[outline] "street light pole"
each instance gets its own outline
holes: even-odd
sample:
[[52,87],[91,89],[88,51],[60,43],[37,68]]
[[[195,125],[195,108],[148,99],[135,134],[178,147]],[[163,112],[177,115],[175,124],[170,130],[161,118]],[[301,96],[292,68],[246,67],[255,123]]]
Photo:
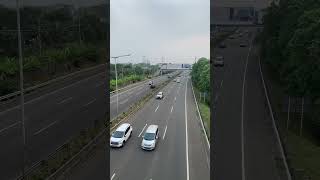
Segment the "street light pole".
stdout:
[[125,55],[110,57],[113,58],[115,61],[115,69],[116,83],[116,97],[117,101],[116,99],[117,103],[117,116],[118,114],[118,91],[117,78],[118,80],[117,73],[117,59],[121,57],[131,56],[131,54],[127,54],[129,55]]
[[25,179],[25,171],[26,153],[26,139],[25,124],[25,120],[24,116],[25,112],[24,103],[24,85],[23,65],[22,46],[21,30],[20,19],[20,4],[19,0],[16,0],[17,21],[17,26],[18,42],[19,60],[19,65],[20,83],[20,96],[21,114],[22,131],[23,143],[23,154],[22,173],[22,178]]

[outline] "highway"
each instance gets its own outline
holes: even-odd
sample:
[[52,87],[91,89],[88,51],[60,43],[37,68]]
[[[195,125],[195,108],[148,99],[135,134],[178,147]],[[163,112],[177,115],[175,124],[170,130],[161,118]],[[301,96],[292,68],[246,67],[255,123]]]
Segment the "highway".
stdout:
[[[279,180],[279,173],[276,167],[275,160],[277,148],[276,142],[271,122],[272,122],[267,106],[260,74],[257,48],[255,44],[250,43],[251,39],[248,34],[241,37],[238,36],[234,39],[229,39],[225,40],[227,47],[224,49],[214,48],[214,56],[223,55],[225,67],[214,67],[213,71],[214,85],[213,83],[214,99],[213,120],[212,129],[214,138],[212,146],[214,153],[212,160],[213,162],[213,179],[244,180]],[[249,42],[247,47],[239,47],[240,42]],[[241,28],[243,33],[245,29],[249,29],[251,35],[256,30],[252,28]]]
[[[127,180],[139,180],[143,179],[148,180],[167,180],[204,179],[202,180],[210,179],[210,158],[209,149],[202,131],[199,117],[198,116],[191,86],[191,81],[187,73],[181,76],[181,83],[170,82],[160,91],[164,92],[165,98],[161,100],[152,98],[136,113],[125,121],[129,123],[133,126],[133,132],[131,137],[123,148],[110,148],[110,177],[106,177],[105,167],[109,168],[106,161],[105,147],[100,149],[85,163],[74,170],[67,179],[98,179]],[[153,124],[159,125],[159,140],[155,151],[145,151],[141,149],[142,135],[147,126]]]
[[[150,92],[151,90],[148,84],[149,82],[148,80],[140,83],[137,83],[129,88],[121,91],[119,91],[118,98],[118,113],[117,110],[117,94],[115,93],[110,96],[110,120],[111,120],[117,116],[117,115],[127,111],[131,105],[138,101],[143,97],[147,94],[146,93]],[[153,79],[153,81],[156,86],[169,79],[166,75],[162,75],[164,76],[157,77]],[[176,74],[179,72],[175,72],[170,75]]]
[[[95,121],[105,121],[107,114],[107,97],[105,68],[99,68],[90,72],[87,72],[80,76],[56,83],[39,91],[26,95],[25,110],[25,118],[26,140],[27,145],[26,150],[26,166],[30,167],[35,163],[46,158],[58,148],[71,138],[79,134],[81,130],[89,127],[93,127]],[[0,179],[13,179],[20,175],[22,169],[23,157],[23,152],[22,125],[20,115],[20,107],[15,99],[7,102],[1,102],[0,111],[0,141],[2,145],[0,151],[0,167],[2,170],[0,174]],[[146,83],[142,84],[140,88],[131,89],[131,87],[125,91],[121,92],[119,97],[120,101],[131,93],[135,94],[135,98],[130,99],[125,103],[120,104],[119,109],[119,113],[123,111],[136,101],[148,91]],[[160,82],[166,78],[162,77],[155,81]],[[113,103],[114,96],[109,100]],[[140,91],[140,96],[136,95]]]

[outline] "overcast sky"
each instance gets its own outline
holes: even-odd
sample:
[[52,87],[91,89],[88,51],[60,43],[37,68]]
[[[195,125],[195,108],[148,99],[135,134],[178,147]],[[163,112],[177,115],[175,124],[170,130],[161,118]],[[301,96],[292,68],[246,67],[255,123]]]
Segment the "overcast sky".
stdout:
[[152,63],[157,63],[161,62],[161,56],[165,57],[166,62],[179,63],[193,63],[195,58],[205,57],[209,59],[210,51],[210,0],[111,0],[110,5],[110,18],[111,56],[114,56],[132,53],[132,57],[119,59],[119,62],[124,62],[133,61],[134,63],[141,62],[144,56]]

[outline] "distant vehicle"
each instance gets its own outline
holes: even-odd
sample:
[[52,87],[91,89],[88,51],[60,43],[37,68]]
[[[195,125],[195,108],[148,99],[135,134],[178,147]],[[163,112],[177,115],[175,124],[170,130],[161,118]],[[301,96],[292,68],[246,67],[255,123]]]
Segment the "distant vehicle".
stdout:
[[242,37],[243,35],[243,33],[241,33],[240,32],[239,37]]
[[226,44],[224,43],[220,43],[219,46],[219,48],[226,48]]
[[176,82],[179,83],[180,83],[180,79],[177,79]]
[[156,94],[156,99],[163,99],[163,95],[164,97],[163,92],[158,92],[157,96]]
[[153,81],[149,81],[149,85],[152,85],[153,83]]
[[153,85],[152,83],[150,86],[151,89],[154,89],[155,87],[154,83]]
[[176,79],[172,80],[175,82],[178,80]]
[[218,67],[219,65],[220,67],[224,66],[224,57],[222,56],[216,56],[213,62],[214,66]]
[[235,37],[236,36],[233,35],[229,36],[229,39],[235,39]]
[[158,125],[150,125],[145,132],[143,136],[142,142],[141,144],[141,148],[145,150],[154,150],[156,146],[159,132],[158,127]]
[[117,128],[115,132],[112,133],[110,140],[110,146],[113,147],[123,147],[125,143],[131,136],[132,130],[132,126],[128,123],[123,123]]
[[241,44],[240,42],[240,47],[246,47],[248,45],[246,43],[242,42]]

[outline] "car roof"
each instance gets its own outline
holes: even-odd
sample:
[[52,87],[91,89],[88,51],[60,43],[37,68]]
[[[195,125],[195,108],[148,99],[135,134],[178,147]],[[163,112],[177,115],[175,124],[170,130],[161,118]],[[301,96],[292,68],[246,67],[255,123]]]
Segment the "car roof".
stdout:
[[124,123],[120,125],[116,130],[117,131],[125,131],[127,128],[128,127],[131,125],[128,123]]
[[158,129],[158,125],[149,125],[149,126],[146,131],[146,133],[156,133],[154,132]]

